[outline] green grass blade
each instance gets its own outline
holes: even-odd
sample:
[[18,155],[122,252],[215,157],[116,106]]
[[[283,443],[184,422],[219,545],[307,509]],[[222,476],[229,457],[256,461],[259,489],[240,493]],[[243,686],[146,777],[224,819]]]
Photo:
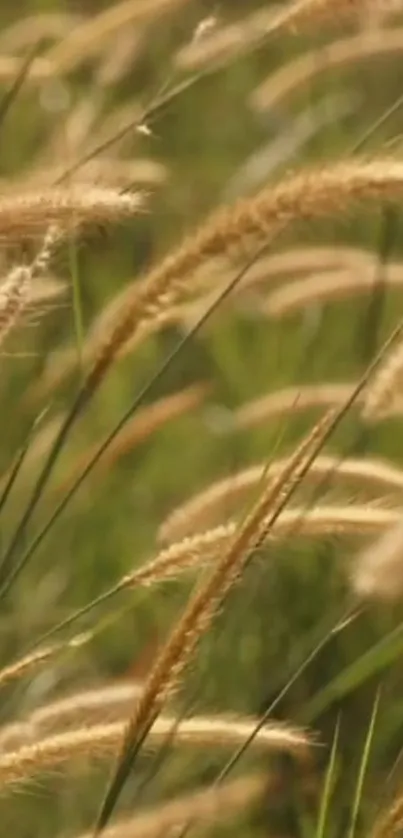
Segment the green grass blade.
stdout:
[[403,653],[403,623],[402,622],[368,651],[337,675],[324,689],[320,691],[306,707],[302,717],[305,723],[311,723],[333,703],[347,695],[374,676],[392,664]]
[[364,747],[362,757],[360,764],[351,817],[347,838],[354,838],[363,791],[364,783],[374,736],[375,726],[377,716],[379,707],[380,695],[380,690],[378,689],[375,699]]
[[336,762],[338,745],[340,728],[340,719],[338,719],[336,725],[329,761],[324,782],[319,811],[317,826],[315,834],[315,838],[324,838],[326,822],[330,806],[331,797],[333,789],[336,766]]
[[[181,354],[212,315],[266,250],[266,244],[258,248],[242,269],[240,269],[193,327],[165,359],[154,375],[136,396],[127,410],[100,446],[81,474],[57,506],[51,516],[28,546],[7,576],[3,571],[3,564],[0,564],[0,600],[6,596],[14,582],[25,567],[54,524],[110,444],[150,393],[155,385],[173,365]],[[85,388],[81,388],[71,409],[56,439],[35,485],[30,499],[19,522],[2,562],[8,565],[20,544],[27,525],[35,511],[57,459],[77,418],[93,394]],[[393,341],[403,329],[403,321],[389,340]]]

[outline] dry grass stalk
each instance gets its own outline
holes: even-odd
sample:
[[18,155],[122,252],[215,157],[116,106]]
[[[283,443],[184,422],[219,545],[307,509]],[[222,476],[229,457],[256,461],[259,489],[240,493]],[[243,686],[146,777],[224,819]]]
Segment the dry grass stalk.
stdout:
[[[190,598],[183,614],[174,627],[167,641],[157,656],[125,732],[117,768],[106,796],[97,825],[98,830],[105,826],[108,818],[110,800],[116,798],[126,777],[133,758],[168,696],[177,688],[179,679],[190,660],[197,644],[204,633],[208,630],[225,598],[239,577],[249,557],[269,533],[276,518],[305,473],[323,441],[333,428],[336,415],[332,410],[316,425],[307,438],[301,443],[289,465],[278,478],[269,482],[258,501],[225,550],[222,557],[205,582],[198,586]],[[123,775],[118,770],[125,765]]]
[[253,93],[251,97],[251,104],[257,111],[265,111],[279,106],[289,96],[301,87],[307,84],[320,73],[327,72],[339,66],[363,60],[392,55],[399,53],[403,50],[403,28],[398,27],[387,29],[372,29],[366,32],[336,41],[319,49],[315,49],[280,68],[277,72],[272,73]]
[[[260,397],[244,404],[233,412],[229,426],[229,430],[245,430],[260,424],[268,419],[276,419],[289,413],[296,413],[307,410],[341,405],[353,393],[356,383],[351,383],[299,385],[278,390]],[[362,401],[362,397],[358,397],[357,402]]]
[[0,37],[0,52],[13,54],[29,47],[45,39],[54,38],[65,37],[68,32],[71,31],[81,23],[82,18],[77,15],[65,12],[45,12],[25,16],[2,30]]
[[116,48],[116,42],[113,42],[105,51],[96,73],[96,85],[102,88],[112,87],[112,85],[117,85],[129,71],[134,62],[139,56],[145,40],[144,35],[144,31],[138,28],[135,23],[127,26],[124,31],[120,33],[119,40],[119,49]]
[[[234,295],[269,282],[281,281],[284,274],[298,275],[307,271],[326,270],[343,267],[353,269],[369,267],[376,264],[374,255],[367,251],[358,248],[317,246],[296,248],[281,252],[259,260],[244,277],[238,288],[234,290]],[[200,275],[196,272],[191,288],[183,290],[192,297],[196,295],[195,302],[172,307],[154,320],[152,329],[143,331],[143,337],[167,325],[178,322],[188,324],[198,318],[217,295],[217,288],[221,289],[233,277],[226,260],[216,260],[208,271],[201,269]],[[141,287],[139,280],[131,282],[105,306],[88,331],[83,349],[84,363],[93,363],[102,345],[105,333],[125,311],[128,304]],[[72,373],[77,366],[77,351],[76,344],[54,351],[50,356],[42,376],[32,387],[32,398],[42,398],[62,383],[64,379]],[[139,334],[134,340],[128,342],[119,355],[124,355],[137,346],[141,338]],[[210,296],[200,298],[200,294],[212,285],[215,289]],[[263,303],[258,303],[261,311]],[[103,163],[99,161],[100,168]]]
[[394,160],[378,159],[370,162],[351,160],[326,169],[306,170],[286,178],[275,187],[266,188],[254,197],[241,200],[233,208],[221,210],[214,214],[198,232],[152,270],[141,287],[127,303],[125,313],[119,318],[110,332],[83,386],[83,394],[90,395],[97,387],[122,348],[140,328],[155,320],[164,311],[175,305],[180,298],[191,274],[209,259],[228,253],[235,246],[248,241],[270,240],[294,221],[313,219],[345,210],[350,203],[389,201],[396,200],[403,193],[403,164]]
[[373,380],[367,391],[363,407],[362,416],[369,422],[375,422],[394,415],[402,413],[403,407],[403,342],[401,341],[385,360],[375,375]]
[[[66,763],[78,757],[93,758],[103,758],[112,756],[121,740],[125,727],[125,720],[107,724],[93,725],[49,736],[4,754],[0,754],[0,787],[5,787]],[[217,717],[196,717],[178,722],[174,717],[162,717],[155,722],[150,733],[150,745],[154,747],[164,741],[167,735],[174,729],[177,744],[195,747],[220,747],[229,748],[244,741],[255,729],[256,719],[233,719]],[[255,747],[271,751],[284,751],[302,758],[306,757],[311,741],[304,731],[282,725],[283,724],[263,726],[258,732],[254,740]]]
[[49,661],[61,648],[57,645],[52,645],[38,650],[26,656],[15,663],[2,668],[0,671],[0,686],[4,686],[8,682],[19,679],[34,670],[39,666]]
[[[76,160],[85,153],[87,145],[92,138],[104,103],[100,92],[92,90],[90,94],[81,97],[76,104],[60,115],[56,123],[52,125],[52,130],[44,143],[40,146],[30,167],[24,174],[22,189],[31,188],[31,184],[35,185],[44,177],[43,183],[52,186],[56,183],[56,178],[65,173],[67,164]],[[75,180],[74,176],[69,175],[69,185]],[[54,175],[50,181],[52,170]],[[14,188],[13,180],[10,188]],[[49,175],[45,176],[48,169]],[[81,166],[78,171],[82,171]],[[15,188],[19,188],[17,183]]]
[[[272,477],[279,473],[286,465],[289,460],[281,459],[271,462],[268,468],[264,463],[246,468],[236,474],[213,483],[171,512],[161,526],[158,534],[159,540],[166,543],[180,541],[195,531],[214,526],[237,511],[250,496],[251,491],[259,486],[265,475]],[[307,480],[316,482],[327,476],[331,477],[332,485],[341,479],[350,481],[364,488],[382,489],[386,491],[394,490],[403,491],[403,471],[386,462],[374,460],[352,459],[341,460],[330,456],[319,456],[312,465]]]
[[78,727],[120,720],[133,705],[133,701],[138,697],[142,689],[142,683],[131,680],[107,686],[102,686],[70,695],[41,706],[32,712],[26,721],[34,730],[37,738],[42,737],[61,729],[66,732],[67,728]]
[[131,217],[141,210],[143,199],[139,193],[122,194],[117,190],[111,188],[93,187],[85,189],[73,186],[68,188],[44,188],[41,192],[35,191],[12,195],[3,195],[0,200],[0,239],[16,239],[40,234],[51,225],[57,225],[63,233],[85,224],[112,223]]
[[[255,774],[228,781],[222,784],[213,786],[192,792],[186,795],[155,806],[140,813],[136,816],[127,820],[117,822],[104,832],[104,838],[133,838],[137,836],[144,838],[160,838],[175,827],[179,828],[183,826],[190,820],[196,819],[201,826],[226,820],[239,813],[243,815],[244,811],[258,800],[271,785],[273,779],[263,775]],[[93,833],[86,832],[79,838],[92,838]]]
[[218,28],[214,27],[211,34],[194,38],[177,53],[175,60],[176,66],[182,70],[194,70],[199,69],[207,65],[219,63],[224,60],[232,59],[253,47],[271,33],[273,21],[278,19],[278,6],[270,9],[260,9],[245,17],[241,20]]
[[[97,476],[102,471],[111,469],[117,461],[170,421],[193,411],[202,404],[208,391],[208,387],[203,384],[195,384],[173,395],[166,396],[138,410],[134,417],[121,431],[110,444],[97,465]],[[65,492],[90,463],[99,446],[98,442],[86,450],[84,454],[79,456],[68,473],[55,487],[57,492]]]
[[[54,76],[54,66],[43,56],[39,56],[31,64],[27,78],[31,83],[40,84],[48,80]],[[0,55],[0,83],[5,84],[12,83],[21,70],[21,58],[14,56]]]
[[[222,62],[249,51],[272,35],[285,31],[294,32],[306,25],[321,23],[327,20],[332,24],[339,23],[351,17],[367,15],[372,0],[297,0],[287,4],[285,9],[279,4],[269,9],[260,9],[239,21],[214,30],[208,37],[197,38],[180,50],[176,57],[176,64],[181,69],[192,70],[199,69],[207,64]],[[384,5],[379,1],[379,6]]]
[[282,14],[284,20],[287,26],[295,28],[306,24],[310,25],[313,22],[328,20],[333,24],[340,23],[343,19],[358,14],[360,17],[367,14],[372,6],[383,6],[382,0],[296,0]]
[[16,662],[0,669],[0,687],[11,681],[20,679],[42,664],[46,663],[61,653],[79,649],[87,644],[92,638],[92,632],[80,632],[68,641],[50,645],[38,649],[38,650],[28,654]]
[[41,706],[28,715],[23,721],[13,722],[0,727],[0,747],[1,751],[12,750],[59,731],[65,732],[74,728],[109,723],[120,720],[133,704],[141,689],[141,685],[133,681],[122,683],[111,686],[80,692]]
[[63,280],[50,276],[45,279],[36,279],[33,286],[28,289],[28,306],[36,306],[59,298],[65,294],[67,289],[67,285]]
[[185,0],[124,0],[106,8],[94,17],[89,18],[73,31],[60,43],[51,48],[46,54],[47,59],[55,68],[58,73],[62,74],[70,72],[82,63],[102,51],[106,43],[129,24],[144,24],[164,13],[169,12],[183,4]]
[[381,280],[377,274],[375,266],[356,267],[316,274],[309,278],[293,282],[271,292],[262,306],[262,310],[271,317],[279,318],[299,311],[312,304],[323,303],[340,299],[344,300],[356,295],[373,291],[381,281],[388,287],[399,288],[403,287],[403,265],[398,263],[382,266]]
[[[260,259],[254,264],[243,278],[238,287],[240,291],[251,288],[282,283],[288,278],[296,281],[301,274],[341,270],[370,269],[371,265],[376,265],[376,255],[363,249],[344,246],[336,247],[325,246],[299,247],[294,246],[282,252],[274,253]],[[200,271],[196,273],[192,282],[192,287],[187,290],[192,300],[195,293],[199,294],[206,289],[216,289],[218,285],[223,285],[230,280],[233,275],[233,269],[226,259],[218,259],[206,268],[202,266]]]
[[[162,184],[166,181],[168,174],[166,167],[157,161],[145,158],[121,160],[110,157],[88,161],[77,172],[73,173],[69,182],[79,189],[91,188],[95,186],[124,187],[129,184],[157,186]],[[55,182],[63,175],[66,166],[61,163],[54,166],[48,166],[28,172],[24,178],[24,185],[32,189],[34,185],[42,188]],[[10,184],[9,191],[19,189],[19,182]]]
[[37,276],[42,274],[47,270],[51,256],[60,234],[59,227],[50,226],[44,238],[42,246],[30,265],[21,265],[13,268],[0,286],[0,346],[9,333],[17,324],[32,298],[32,285]]
[[[281,538],[287,538],[295,529],[298,536],[315,537],[322,535],[364,536],[382,533],[399,521],[401,514],[400,508],[388,509],[372,503],[366,505],[350,504],[345,506],[333,505],[323,505],[310,509],[300,506],[284,510],[278,517],[265,539],[271,542]],[[223,524],[199,533],[188,536],[160,551],[155,558],[123,577],[115,586],[114,592],[140,585],[150,585],[176,578],[182,571],[197,569],[218,559],[236,533],[237,523],[232,520]]]
[[370,838],[394,838],[401,834],[403,823],[403,796],[399,791],[389,807],[383,807],[370,832]]
[[401,598],[403,590],[403,518],[401,512],[396,522],[387,529],[379,538],[360,553],[355,560],[351,576],[352,585],[356,593],[360,596],[390,601]]

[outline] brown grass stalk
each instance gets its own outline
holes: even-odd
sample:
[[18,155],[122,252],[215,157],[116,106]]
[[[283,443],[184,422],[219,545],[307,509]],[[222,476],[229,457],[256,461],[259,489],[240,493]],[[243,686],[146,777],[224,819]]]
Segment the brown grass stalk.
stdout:
[[127,302],[125,313],[119,317],[110,332],[83,386],[83,394],[90,395],[97,387],[122,348],[140,328],[153,321],[164,311],[175,305],[180,298],[191,274],[209,259],[228,253],[235,245],[252,240],[270,240],[294,221],[313,219],[345,210],[351,203],[389,201],[398,199],[403,191],[403,165],[398,161],[377,159],[370,162],[352,160],[319,170],[307,170],[286,178],[276,186],[265,189],[254,197],[241,200],[233,208],[217,211],[198,232],[152,270],[141,287]]
[[403,410],[403,342],[399,342],[392,352],[387,356],[375,375],[367,391],[363,407],[363,418],[370,422],[376,422],[394,415],[401,415]]
[[104,828],[111,813],[111,800],[115,801],[130,768],[132,760],[154,720],[158,716],[167,697],[177,688],[179,679],[188,664],[201,637],[208,629],[227,595],[239,577],[249,557],[271,530],[272,526],[288,499],[308,469],[311,461],[333,427],[336,419],[335,411],[331,411],[316,425],[307,438],[300,445],[290,463],[278,478],[269,482],[258,501],[225,550],[221,559],[206,580],[198,587],[190,598],[182,616],[175,625],[168,639],[157,656],[125,732],[116,770],[105,798],[97,824],[96,833]]
[[376,817],[375,822],[369,834],[371,838],[395,838],[401,834],[403,823],[403,796],[400,789],[389,806],[383,805],[380,814]]
[[[93,725],[46,737],[12,751],[0,755],[0,787],[5,787],[61,765],[78,757],[102,759],[113,756],[124,732],[125,720],[107,724]],[[231,719],[223,717],[197,717],[183,720],[178,723],[174,717],[162,717],[154,723],[150,733],[150,746],[154,747],[161,744],[174,728],[177,744],[193,747],[206,747],[229,748],[241,743],[255,730],[256,719]],[[264,726],[258,733],[254,741],[256,747],[263,750],[282,752],[284,751],[304,758],[307,754],[311,741],[305,732],[282,724]]]
[[[260,9],[239,21],[217,28],[207,37],[197,38],[180,50],[176,57],[176,64],[180,69],[193,70],[202,68],[207,64],[225,61],[243,54],[266,40],[270,36],[283,32],[295,33],[303,27],[329,22],[333,25],[343,22],[351,17],[362,17],[368,14],[372,5],[371,0],[295,0],[287,4],[285,9],[279,4],[269,9]],[[383,5],[380,1],[379,6]]]
[[52,645],[38,650],[24,657],[18,661],[5,667],[0,670],[0,686],[4,686],[8,682],[19,679],[23,677],[43,664],[48,662],[59,650],[60,646]]
[[[243,503],[251,497],[251,492],[259,487],[265,475],[271,477],[281,472],[288,460],[279,458],[268,465],[263,463],[251,466],[229,477],[216,481],[172,511],[160,527],[158,535],[160,541],[167,543],[180,541],[197,530],[209,528],[226,519],[242,507]],[[319,456],[312,465],[307,480],[315,482],[329,476],[333,484],[342,480],[351,482],[359,488],[403,492],[403,471],[385,461],[366,459],[340,459],[329,456]]]
[[142,206],[142,198],[138,193],[122,194],[116,189],[101,187],[81,188],[73,186],[65,189],[48,187],[42,190],[12,195],[7,194],[0,197],[0,239],[16,239],[41,234],[51,225],[57,225],[62,233],[85,224],[114,223],[130,217],[139,212]]
[[67,33],[79,25],[82,19],[79,15],[66,12],[46,12],[26,15],[3,29],[0,35],[0,52],[11,54],[24,50],[45,39],[65,37]]
[[403,517],[401,512],[396,522],[392,525],[373,543],[359,553],[355,560],[351,574],[352,587],[359,596],[390,601],[402,598],[403,589]]
[[78,27],[73,30],[61,43],[57,44],[46,53],[46,58],[50,64],[54,66],[59,74],[69,73],[82,63],[98,54],[104,47],[106,43],[129,24],[142,25],[157,17],[174,9],[183,4],[186,0],[123,0],[107,8],[94,17],[90,17]]
[[[269,542],[288,537],[295,531],[298,536],[313,538],[321,535],[332,536],[338,535],[360,537],[382,533],[401,519],[401,508],[388,509],[375,504],[368,503],[364,505],[350,504],[345,506],[335,505],[321,505],[312,509],[300,506],[283,511],[273,525],[269,534],[265,537]],[[197,569],[217,561],[236,533],[237,524],[234,520],[199,533],[196,533],[166,547],[156,557],[125,576],[114,586],[113,593],[138,586],[146,586],[177,578],[184,571]]]
[[[93,188],[95,184],[97,186],[116,188],[134,184],[138,186],[159,186],[166,182],[168,175],[168,171],[162,163],[146,158],[138,158],[121,160],[110,157],[95,159],[87,162],[76,172],[71,175],[70,182],[78,189]],[[41,189],[59,180],[65,171],[65,166],[61,161],[58,165],[49,165],[30,171],[25,174],[23,182],[12,182],[8,188],[10,192],[23,187],[31,189],[35,186]],[[7,190],[7,182],[3,185]]]
[[361,61],[399,54],[403,49],[403,27],[397,27],[389,29],[377,28],[339,40],[303,55],[271,74],[252,94],[250,100],[252,107],[259,111],[263,111],[278,107],[292,94],[307,84],[320,73],[327,72],[341,66]]
[[[311,304],[332,302],[336,300],[346,300],[353,296],[369,293],[375,289],[380,282],[375,266],[361,267],[356,267],[316,274],[309,278],[293,282],[271,292],[262,306],[262,311],[271,317],[279,318],[298,312]],[[403,287],[403,265],[398,263],[382,266],[382,274],[381,281],[385,286],[399,289]]]
[[[248,272],[234,293],[257,288],[267,282],[271,285],[282,280],[285,273],[294,276],[305,272],[346,268],[355,269],[369,267],[376,264],[374,255],[367,251],[358,248],[317,246],[311,247],[292,248],[259,260]],[[179,321],[187,324],[207,308],[209,302],[216,298],[217,288],[221,289],[232,277],[227,260],[216,260],[207,272],[202,265],[201,271],[196,273],[191,287],[183,290],[195,301],[172,307],[158,317],[149,329],[142,331],[143,338],[163,327]],[[139,280],[135,279],[110,301],[95,319],[87,334],[83,349],[84,364],[93,363],[102,346],[106,331],[110,330],[116,320],[123,315],[128,304],[141,289]],[[32,398],[43,398],[63,382],[77,367],[77,345],[71,345],[54,351],[50,356],[40,379],[34,383],[31,390]],[[122,349],[118,357],[125,355],[138,346],[142,338],[138,332],[133,341],[129,341]],[[214,288],[210,296],[199,297],[210,287]]]
[[[297,413],[303,411],[340,405],[350,396],[356,386],[354,382],[332,384],[327,383],[310,384],[287,387],[259,397],[234,410],[227,430],[245,430],[272,419],[277,419],[284,415]],[[362,395],[356,401],[362,402]]]
[[26,655],[14,663],[8,665],[0,669],[0,687],[11,681],[17,680],[23,677],[43,664],[45,664],[59,654],[70,651],[74,651],[86,645],[92,638],[92,632],[80,632],[68,641],[42,647]]
[[252,48],[271,33],[273,22],[278,19],[278,6],[267,9],[260,9],[238,21],[219,27],[215,26],[211,34],[193,38],[190,43],[181,48],[175,57],[175,65],[182,70],[198,70],[208,65],[237,57]]
[[20,265],[13,268],[0,286],[0,346],[7,336],[16,326],[32,299],[32,287],[35,279],[46,271],[60,234],[59,227],[50,226],[44,238],[42,246],[30,265]]

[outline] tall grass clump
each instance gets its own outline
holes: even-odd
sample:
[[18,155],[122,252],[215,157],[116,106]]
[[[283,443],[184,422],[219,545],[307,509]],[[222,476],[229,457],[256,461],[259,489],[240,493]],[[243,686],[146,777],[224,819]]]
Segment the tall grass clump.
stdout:
[[2,353],[0,460],[0,823],[5,836],[49,838],[187,835],[195,830],[238,836],[320,838],[398,835],[401,830],[401,654],[403,647],[403,459],[401,441],[403,401],[402,107],[399,70],[402,47],[403,5],[395,0],[292,0],[286,3],[223,0],[219,7],[196,0],[86,0],[79,7],[6,3],[0,8],[0,343]]

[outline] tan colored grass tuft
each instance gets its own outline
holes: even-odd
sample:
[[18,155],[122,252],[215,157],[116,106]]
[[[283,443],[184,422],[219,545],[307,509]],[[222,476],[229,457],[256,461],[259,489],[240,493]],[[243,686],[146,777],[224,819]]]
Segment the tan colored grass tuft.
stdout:
[[[337,505],[321,505],[311,509],[299,506],[284,510],[278,517],[266,539],[270,542],[287,537],[295,531],[298,536],[315,537],[322,535],[332,536],[338,535],[359,537],[382,533],[388,528],[396,524],[401,514],[400,508],[386,508],[374,503],[368,503],[364,505],[352,504],[343,506]],[[236,533],[237,525],[236,521],[230,521],[202,532],[187,536],[180,541],[171,544],[159,552],[156,557],[125,576],[115,585],[114,592],[128,588],[159,583],[175,578],[184,571],[196,569],[219,560],[222,553]]]
[[118,84],[130,70],[136,59],[138,59],[145,41],[144,30],[135,23],[131,23],[119,34],[119,49],[116,48],[116,42],[114,41],[105,49],[96,72],[96,85],[104,89]]
[[2,668],[0,671],[0,686],[4,686],[8,682],[22,678],[27,674],[36,669],[41,665],[46,663],[59,651],[60,646],[52,645],[38,650],[24,657],[15,663]]
[[[352,296],[368,293],[374,290],[380,281],[375,266],[361,267],[357,266],[350,269],[335,270],[316,274],[309,278],[293,282],[271,292],[262,306],[262,311],[272,317],[280,318],[298,312],[311,304],[332,302],[339,299],[343,300],[348,299]],[[403,288],[403,264],[398,263],[382,266],[382,273],[381,282],[388,287],[397,288]]]
[[[133,838],[137,836],[144,838],[158,838],[176,828],[181,828],[190,820],[196,819],[201,826],[231,819],[238,814],[243,815],[245,809],[252,805],[275,783],[274,778],[256,774],[228,781],[222,784],[191,792],[185,796],[177,798],[150,808],[129,819],[117,823],[105,830],[103,838]],[[93,833],[86,832],[79,838],[92,838]]]
[[[82,190],[96,186],[115,188],[128,186],[133,184],[137,186],[159,186],[166,182],[169,173],[163,164],[151,159],[144,158],[119,160],[112,157],[103,157],[105,158],[91,160],[81,166],[77,172],[72,174],[70,181],[76,188]],[[25,175],[23,184],[31,190],[34,186],[42,188],[48,186],[57,181],[62,177],[66,167],[62,163],[55,165],[33,170]],[[11,183],[9,189],[14,191],[19,188],[19,183]]]
[[69,728],[108,722],[121,719],[142,690],[142,683],[131,680],[107,686],[103,686],[66,696],[38,708],[31,713],[27,721],[35,728],[37,735],[44,736],[62,728],[64,733]]
[[[113,756],[121,740],[125,727],[125,720],[107,724],[93,725],[43,738],[15,750],[0,755],[0,787],[5,787],[56,767],[62,765],[78,757],[101,759]],[[171,731],[175,729],[175,741],[180,745],[187,745],[191,747],[205,747],[230,748],[243,742],[255,729],[257,721],[253,719],[233,719],[217,717],[197,717],[177,722],[176,718],[162,717],[153,724],[150,734],[150,745],[154,747],[164,741]],[[306,757],[311,741],[306,732],[281,724],[272,724],[261,728],[254,739],[254,746],[262,750],[286,752],[302,758]]]
[[238,56],[256,45],[272,32],[273,21],[278,20],[278,6],[270,9],[259,9],[241,20],[219,27],[214,27],[211,34],[192,39],[190,43],[181,48],[175,58],[175,65],[182,70],[196,70],[212,63],[216,64]]
[[0,36],[0,52],[10,54],[16,53],[29,47],[45,39],[53,38],[65,37],[68,32],[71,31],[80,24],[82,18],[67,12],[44,12],[30,15],[26,15],[2,30]]
[[0,727],[0,750],[11,750],[57,732],[66,732],[74,728],[109,723],[120,720],[133,704],[141,689],[141,685],[133,681],[95,689],[84,691],[70,695],[39,707],[21,721],[13,722]]
[[13,268],[0,286],[0,346],[7,336],[15,327],[30,303],[33,295],[32,288],[35,279],[46,272],[55,247],[60,235],[59,228],[52,225],[48,229],[43,241],[42,246],[30,265],[20,265]]
[[[54,66],[47,60],[45,56],[39,56],[31,64],[27,78],[31,83],[40,84],[50,79],[54,76],[55,70]],[[16,56],[0,55],[0,83],[5,84],[11,84],[21,71],[21,67],[22,59]]]
[[394,415],[402,415],[403,409],[403,342],[399,342],[393,351],[387,356],[377,372],[367,391],[362,412],[363,418],[370,422],[376,422]]
[[[307,410],[341,405],[351,394],[356,386],[354,382],[333,384],[325,383],[301,385],[289,387],[272,392],[244,404],[233,412],[229,426],[229,430],[245,430],[272,419],[277,419],[283,415],[292,414]],[[361,395],[357,401],[362,401]]]
[[384,6],[380,0],[311,0],[295,0],[286,4],[285,10],[279,3],[268,9],[259,9],[241,20],[215,29],[208,37],[197,38],[180,50],[176,57],[176,64],[180,69],[195,70],[210,64],[220,64],[247,52],[267,40],[269,36],[275,35],[281,32],[295,32],[307,25],[310,26],[327,22],[338,25],[351,17],[360,19],[368,14],[372,6]]
[[403,822],[403,796],[400,789],[389,806],[383,805],[379,815],[375,818],[375,822],[369,833],[370,838],[397,838],[401,833]]
[[11,681],[18,680],[37,668],[43,664],[45,664],[61,653],[71,650],[76,650],[81,647],[86,645],[92,637],[92,632],[83,633],[81,632],[66,642],[52,644],[41,648],[28,654],[14,663],[6,666],[0,669],[0,687]]
[[255,506],[224,551],[222,557],[205,582],[198,586],[157,657],[146,680],[143,692],[138,701],[125,731],[117,768],[113,777],[103,805],[97,829],[105,825],[104,816],[108,809],[110,795],[116,796],[116,776],[120,777],[117,787],[119,793],[123,779],[119,768],[125,764],[125,776],[139,745],[143,742],[154,720],[160,714],[163,704],[171,693],[177,688],[179,679],[190,660],[200,638],[209,628],[226,596],[239,577],[249,557],[269,533],[277,516],[304,475],[323,441],[334,426],[336,416],[333,411],[318,423],[296,451],[289,467],[284,470],[278,479],[269,482]]
[[[251,497],[251,492],[257,489],[266,474],[271,477],[279,473],[287,464],[289,460],[282,459],[271,462],[268,468],[264,463],[249,467],[236,474],[213,483],[170,513],[159,529],[158,538],[165,543],[180,541],[195,531],[214,526],[226,519],[242,507],[243,503]],[[330,476],[333,486],[335,481],[347,480],[362,488],[371,488],[403,492],[403,471],[384,461],[356,459],[346,459],[342,460],[329,456],[319,456],[311,467],[307,480],[316,482]]]
[[350,203],[389,201],[395,200],[403,194],[403,164],[395,160],[380,159],[369,162],[352,160],[319,170],[305,170],[259,193],[254,197],[239,201],[234,207],[216,212],[199,231],[152,270],[139,290],[127,302],[125,313],[119,317],[110,332],[83,386],[83,393],[91,394],[97,387],[122,348],[138,331],[177,303],[181,296],[191,274],[209,259],[228,253],[236,245],[272,239],[294,221],[311,219],[346,210]]
[[114,223],[130,217],[139,212],[143,205],[143,198],[139,193],[122,194],[116,189],[99,187],[83,188],[73,186],[65,189],[48,187],[42,190],[12,195],[3,195],[0,199],[0,240],[18,239],[42,234],[51,225],[57,225],[61,232],[67,232],[86,224]]
[[[374,255],[367,251],[357,248],[316,246],[318,247],[294,247],[258,260],[242,280],[238,288],[234,290],[234,296],[250,289],[255,290],[267,282],[271,285],[282,280],[284,274],[299,275],[308,271],[329,270],[343,267],[352,269],[365,268],[376,264]],[[218,259],[207,270],[202,266],[200,272],[196,272],[191,287],[184,289],[185,296],[191,298],[192,302],[179,305],[164,312],[153,322],[153,328],[143,332],[143,336],[173,323],[184,323],[188,326],[205,311],[217,294],[233,276],[227,261]],[[93,363],[102,346],[106,331],[111,329],[115,321],[123,315],[133,296],[141,291],[141,283],[137,279],[127,284],[124,289],[112,298],[96,318],[87,333],[83,349],[84,364]],[[75,343],[63,348],[54,350],[47,360],[46,366],[39,380],[34,383],[31,389],[31,397],[35,399],[45,397],[58,386],[77,368],[77,349]],[[137,346],[142,337],[138,335],[121,349],[119,357],[128,353]],[[214,287],[212,294],[207,296],[205,290]],[[263,303],[259,302],[260,309]]]
[[286,98],[307,84],[320,73],[327,72],[339,66],[356,62],[400,53],[403,49],[403,27],[375,29],[339,40],[305,54],[282,67],[267,78],[251,95],[251,104],[257,111],[264,111],[280,106]]
[[46,55],[47,60],[56,68],[58,73],[62,74],[70,72],[78,66],[99,53],[110,39],[114,37],[129,24],[134,24],[138,26],[174,9],[183,4],[186,0],[123,0],[108,7],[97,15],[89,18],[78,27],[77,27],[60,43],[51,48]]
[[390,601],[402,598],[403,589],[403,516],[401,511],[395,524],[391,525],[375,542],[371,544],[358,555],[354,563],[351,578],[353,588],[359,596]]

